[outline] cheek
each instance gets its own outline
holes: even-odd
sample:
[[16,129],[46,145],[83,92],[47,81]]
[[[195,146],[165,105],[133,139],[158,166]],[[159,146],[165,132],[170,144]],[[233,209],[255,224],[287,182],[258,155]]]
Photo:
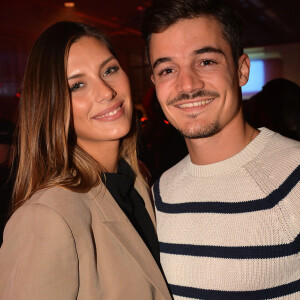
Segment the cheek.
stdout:
[[125,111],[127,122],[128,122],[130,127],[131,127],[132,123],[133,119],[132,121],[133,115],[133,106],[131,100],[130,102],[127,106],[126,113]]
[[127,116],[131,119],[132,118],[133,110],[133,104],[131,96],[131,91],[129,87],[127,89],[127,87],[121,91],[119,89],[119,93],[123,95],[122,96],[121,98],[124,98],[126,107],[126,112]]
[[160,83],[156,85],[155,84],[157,98],[159,99],[159,102],[162,107],[164,107],[167,101],[170,97],[171,92],[172,94],[171,88],[168,83]]
[[109,83],[110,87],[116,92],[118,98],[119,97],[125,99],[126,101],[130,100],[130,102],[132,101],[131,98],[131,90],[129,81],[128,77],[125,74],[121,76],[116,80]]
[[224,84],[224,90],[226,87],[226,93],[228,98],[232,99],[232,102],[237,102],[236,103],[237,105],[239,102],[239,91],[240,87],[239,86],[239,82],[237,77],[236,74],[231,74],[233,75],[228,75],[226,79],[226,82],[223,83],[227,85],[225,86]]
[[72,110],[74,121],[75,124],[82,119],[86,118],[88,115],[89,108],[88,101],[84,101],[84,100],[79,98],[75,98],[73,99],[72,100]]
[[236,78],[234,76],[236,75],[225,70],[221,70],[217,73],[216,73],[212,76],[207,77],[206,80],[206,89],[211,90],[217,91],[220,95],[222,97],[226,97],[230,95],[230,97],[238,90]]
[[121,92],[121,93],[126,95],[130,95],[131,92],[130,87],[129,79],[126,74],[127,73],[123,72],[122,73],[112,84],[113,89],[115,86],[115,90]]

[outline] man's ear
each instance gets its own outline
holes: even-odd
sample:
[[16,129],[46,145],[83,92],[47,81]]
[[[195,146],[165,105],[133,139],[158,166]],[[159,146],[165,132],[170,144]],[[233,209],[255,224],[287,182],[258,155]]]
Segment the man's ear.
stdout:
[[244,54],[239,58],[238,63],[238,67],[239,85],[240,87],[245,85],[248,81],[250,72],[250,60],[247,54]]

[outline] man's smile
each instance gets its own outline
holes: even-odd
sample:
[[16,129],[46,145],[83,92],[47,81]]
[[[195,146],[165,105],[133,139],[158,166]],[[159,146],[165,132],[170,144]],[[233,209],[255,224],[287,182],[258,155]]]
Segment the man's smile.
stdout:
[[179,104],[175,105],[176,107],[181,108],[189,108],[203,106],[210,103],[215,99],[213,98],[211,99],[198,101],[186,103]]

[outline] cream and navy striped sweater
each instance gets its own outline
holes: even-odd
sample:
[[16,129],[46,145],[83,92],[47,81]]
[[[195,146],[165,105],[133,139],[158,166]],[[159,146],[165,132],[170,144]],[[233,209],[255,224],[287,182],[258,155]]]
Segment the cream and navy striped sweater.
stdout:
[[244,149],[236,155],[224,161],[204,166],[194,165],[188,156],[176,165],[163,174],[153,187],[157,217],[157,226],[161,255],[161,262],[168,282],[175,299],[239,299],[300,299],[300,143],[286,138],[265,128],[261,128],[260,134]]

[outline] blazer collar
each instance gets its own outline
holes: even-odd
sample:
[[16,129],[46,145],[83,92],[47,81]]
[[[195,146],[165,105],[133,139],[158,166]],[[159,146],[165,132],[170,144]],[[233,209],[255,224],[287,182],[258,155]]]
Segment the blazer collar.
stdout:
[[[154,287],[158,289],[166,299],[171,299],[165,280],[151,253],[127,217],[118,205],[107,189],[102,185],[94,188],[88,193],[92,198],[94,198],[105,220],[103,223],[119,242],[122,246],[131,256]],[[154,225],[155,225],[155,218],[151,202],[147,188],[140,177],[138,177],[135,183],[135,187],[145,202],[145,206]]]

